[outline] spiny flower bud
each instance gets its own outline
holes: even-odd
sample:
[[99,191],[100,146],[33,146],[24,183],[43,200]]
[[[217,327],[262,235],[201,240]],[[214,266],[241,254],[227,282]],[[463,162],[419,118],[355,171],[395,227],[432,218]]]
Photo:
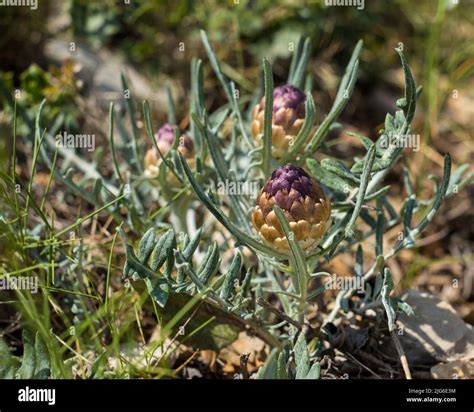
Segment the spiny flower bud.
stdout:
[[[155,138],[159,149],[163,155],[169,152],[173,146],[176,136],[176,131],[177,127],[166,122],[155,134]],[[158,168],[160,160],[159,155],[154,147],[150,148],[145,155],[145,174],[148,176],[156,176],[158,172]],[[179,136],[179,143],[177,149],[183,156],[185,159],[190,160],[194,157],[194,146],[192,141],[186,133]]]
[[309,251],[318,245],[331,224],[331,210],[330,203],[326,198],[321,186],[301,168],[293,165],[288,164],[276,169],[266,183],[259,195],[252,216],[253,224],[260,236],[265,242],[279,251],[288,252],[290,248],[277,216],[273,208],[276,204],[281,208],[302,250]]
[[[272,156],[275,158],[280,158],[287,152],[292,141],[296,136],[304,123],[305,111],[305,96],[303,92],[296,87],[288,84],[274,88],[273,95],[272,143]],[[258,145],[263,145],[263,139],[265,98],[263,97],[253,110],[252,125],[252,134]]]

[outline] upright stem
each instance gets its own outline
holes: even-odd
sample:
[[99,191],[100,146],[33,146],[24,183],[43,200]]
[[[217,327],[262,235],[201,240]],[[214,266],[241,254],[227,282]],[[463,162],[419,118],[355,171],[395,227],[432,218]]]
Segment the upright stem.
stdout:
[[304,323],[305,319],[305,312],[307,301],[306,303],[307,297],[307,288],[308,284],[307,283],[304,285],[302,285],[300,296],[298,311],[299,317],[298,315],[298,320],[300,323]]
[[[290,265],[292,269],[292,278],[294,285],[294,287],[299,297],[297,304],[297,312],[295,315],[295,320],[300,323],[304,323],[304,318],[306,306],[308,282],[307,276],[303,279],[299,278],[297,273],[295,273],[296,261],[294,257],[290,255],[289,262],[290,260]],[[305,258],[305,264],[307,268],[306,260]]]

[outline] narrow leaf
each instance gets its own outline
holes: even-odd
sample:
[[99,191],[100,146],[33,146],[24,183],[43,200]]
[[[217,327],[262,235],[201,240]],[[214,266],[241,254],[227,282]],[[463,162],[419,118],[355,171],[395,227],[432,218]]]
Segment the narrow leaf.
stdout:
[[51,370],[50,357],[49,352],[45,343],[41,337],[41,335],[37,331],[35,341],[35,352],[36,362],[34,374],[34,379],[46,379],[50,376]]
[[273,107],[273,74],[271,66],[267,59],[263,59],[264,74],[265,96],[264,121],[263,134],[263,162],[262,166],[265,177],[269,176],[270,172],[270,164],[272,156],[272,129]]
[[294,348],[296,368],[296,374],[295,379],[304,379],[307,375],[310,370],[310,359],[306,341],[304,334],[300,333]]
[[35,370],[36,364],[36,356],[34,347],[34,343],[31,334],[25,329],[23,329],[22,337],[23,343],[23,349],[24,347],[22,362],[21,366],[17,372],[21,379],[29,379],[33,378]]
[[228,272],[224,276],[224,283],[220,292],[220,297],[225,300],[228,300],[231,294],[232,290],[234,286],[234,282],[238,277],[240,273],[242,265],[242,259],[241,252],[237,251],[230,266]]
[[367,154],[367,158],[363,173],[361,177],[361,182],[358,193],[355,207],[345,231],[345,236],[351,238],[354,236],[353,227],[357,218],[359,214],[364,201],[367,188],[370,179],[370,175],[375,157],[375,145],[373,145]]
[[392,291],[394,286],[390,270],[387,266],[384,269],[384,274],[381,295],[383,305],[387,314],[388,321],[389,331],[393,331],[395,328],[395,322],[396,316],[395,311],[391,303],[390,296],[390,292]]

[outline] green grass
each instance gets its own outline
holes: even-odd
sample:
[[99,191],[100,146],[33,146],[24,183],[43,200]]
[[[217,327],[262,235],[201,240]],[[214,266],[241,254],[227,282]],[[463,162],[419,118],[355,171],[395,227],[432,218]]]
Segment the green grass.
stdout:
[[[107,209],[124,198],[124,194],[80,217],[62,229],[56,229],[51,189],[56,165],[57,151],[44,193],[38,198],[39,191],[34,182],[41,147],[44,142],[45,130],[41,134],[37,117],[33,151],[26,182],[17,173],[17,116],[15,107],[13,114],[13,142],[10,162],[2,160],[2,165],[12,165],[8,169],[0,171],[0,197],[2,206],[0,217],[0,244],[2,248],[0,277],[31,276],[39,279],[39,291],[35,295],[26,290],[0,291],[0,300],[4,308],[6,304],[19,313],[20,317],[17,322],[21,329],[37,332],[45,343],[49,353],[52,378],[151,377],[174,376],[174,372],[165,365],[172,349],[167,350],[158,362],[151,357],[156,348],[164,348],[173,326],[185,319],[193,305],[185,307],[166,325],[161,325],[160,320],[146,304],[149,298],[146,292],[141,294],[124,289],[112,290],[111,279],[118,283],[124,256],[117,252],[117,232],[100,241],[98,246],[86,233],[85,226],[98,217],[107,215]],[[161,326],[161,338],[149,346],[143,332],[142,321],[145,313],[155,318],[156,324]],[[126,348],[143,347],[142,355],[130,360],[123,355]],[[90,265],[103,268],[105,276],[97,277]],[[0,336],[9,341],[18,333],[10,332]],[[113,368],[107,365],[109,358],[117,359],[117,366]],[[86,255],[98,251],[98,255],[90,262]],[[67,238],[72,231],[77,234],[72,240]],[[97,291],[99,286],[103,287],[103,292]],[[74,279],[68,282],[66,278]]]

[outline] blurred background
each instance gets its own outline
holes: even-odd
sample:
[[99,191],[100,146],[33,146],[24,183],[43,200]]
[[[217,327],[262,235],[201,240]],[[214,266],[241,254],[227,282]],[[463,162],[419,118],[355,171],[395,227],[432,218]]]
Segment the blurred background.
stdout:
[[[198,31],[205,29],[227,75],[236,83],[242,94],[253,94],[262,87],[262,58],[266,57],[273,65],[276,86],[285,81],[290,66],[291,48],[300,35],[311,37],[313,51],[310,64],[318,122],[329,111],[340,79],[352,51],[359,39],[365,41],[359,68],[359,79],[350,102],[339,119],[343,127],[332,136],[343,156],[353,156],[352,145],[345,145],[347,131],[355,131],[374,139],[383,125],[385,114],[396,110],[395,102],[403,93],[404,79],[398,55],[394,49],[402,43],[417,85],[423,85],[412,132],[420,135],[420,150],[407,152],[406,163],[413,174],[420,197],[431,196],[432,187],[426,180],[431,173],[440,175],[444,153],[451,152],[455,166],[472,163],[474,156],[474,0],[422,0],[366,1],[363,11],[353,7],[326,7],[324,1],[282,0],[210,0],[196,1],[186,0],[98,1],[78,0],[56,1],[40,0],[36,11],[26,7],[0,7],[0,162],[4,164],[11,153],[12,113],[6,102],[18,92],[17,104],[32,120],[39,103],[45,98],[49,101],[43,112],[43,124],[46,128],[54,121],[71,132],[95,133],[99,142],[107,139],[107,114],[109,102],[122,97],[121,72],[127,73],[136,101],[147,99],[151,102],[155,124],[166,120],[166,84],[170,87],[176,102],[178,118],[183,129],[189,125],[188,114],[191,60],[202,57],[205,65],[204,83],[207,107],[218,107],[225,102],[225,97],[210,67]],[[404,251],[390,263],[398,290],[413,287],[429,290],[452,304],[467,323],[474,324],[473,189],[471,184],[448,200],[416,248]],[[26,178],[31,150],[31,131],[23,121],[18,121],[18,174]],[[399,208],[404,197],[402,168],[400,164],[388,177],[393,195],[400,194]],[[351,271],[343,257],[332,262],[337,273]],[[55,210],[60,219],[68,220],[68,199]],[[0,266],[6,263],[8,245],[1,241]],[[47,170],[39,169],[34,183],[44,185]],[[104,176],[112,173],[112,169],[103,171]],[[53,190],[61,190],[59,183]]]

